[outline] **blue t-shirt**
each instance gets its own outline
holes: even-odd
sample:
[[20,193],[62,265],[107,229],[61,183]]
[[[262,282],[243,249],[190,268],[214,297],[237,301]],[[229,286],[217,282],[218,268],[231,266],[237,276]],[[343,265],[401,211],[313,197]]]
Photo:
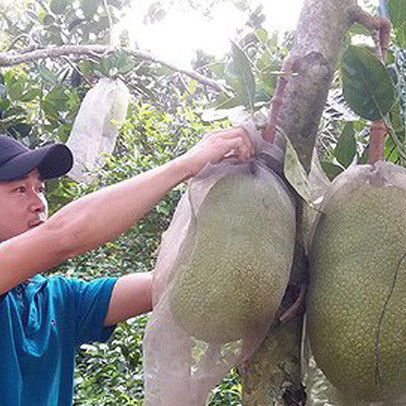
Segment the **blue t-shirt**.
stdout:
[[115,327],[103,328],[104,322],[116,278],[104,278],[89,282],[57,276],[49,277],[37,275],[27,283],[19,285],[0,297],[0,406],[72,406],[75,350],[82,344],[93,341],[104,341],[108,339]]

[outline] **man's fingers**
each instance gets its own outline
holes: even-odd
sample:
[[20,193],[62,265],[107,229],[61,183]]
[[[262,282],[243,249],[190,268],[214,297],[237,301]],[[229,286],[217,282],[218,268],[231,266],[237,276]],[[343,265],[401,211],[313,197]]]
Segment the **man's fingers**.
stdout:
[[234,127],[236,128],[232,128],[219,132],[220,136],[221,135],[225,138],[234,138],[239,137],[249,139],[249,136],[247,131],[242,127]]
[[237,127],[239,128],[234,128],[217,133],[219,134],[217,135],[224,139],[241,139],[242,143],[246,145],[249,149],[253,148],[251,140],[247,131],[242,127]]
[[239,159],[243,161],[250,159],[252,154],[252,146],[247,144],[242,137],[236,137],[229,139],[223,139],[224,146],[227,151],[226,155],[228,156],[230,155],[235,156]]

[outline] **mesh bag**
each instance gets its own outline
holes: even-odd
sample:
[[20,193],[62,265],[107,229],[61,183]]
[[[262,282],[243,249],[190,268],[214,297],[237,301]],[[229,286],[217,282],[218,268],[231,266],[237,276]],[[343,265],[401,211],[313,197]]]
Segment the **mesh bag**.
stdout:
[[169,228],[163,236],[154,274],[153,293],[154,309],[148,321],[144,343],[145,404],[151,406],[204,405],[211,390],[234,366],[247,359],[258,347],[265,337],[288,284],[295,239],[295,212],[291,197],[277,173],[281,166],[282,154],[278,148],[263,141],[253,127],[247,124],[256,150],[255,158],[245,164],[230,161],[208,166],[190,182],[188,189],[180,201]]
[[69,173],[69,177],[79,182],[89,183],[94,179],[96,170],[104,164],[104,154],[113,152],[116,142],[118,132],[117,128],[125,119],[130,97],[129,91],[122,81],[103,78],[86,95],[82,103],[75,121],[69,138],[66,145],[71,149],[74,157],[74,164],[72,169]]
[[[404,240],[406,232],[406,221],[404,215],[406,208],[406,169],[387,162],[379,162],[374,165],[354,165],[337,177],[332,183],[325,194],[318,219],[313,231],[310,253],[311,261],[311,277],[308,298],[308,308],[304,357],[305,383],[308,389],[309,405],[359,406],[370,405],[406,405],[403,387],[406,376],[404,334],[406,329],[404,289],[406,285]],[[331,282],[335,286],[328,291],[323,288]],[[350,229],[349,236],[342,232]]]

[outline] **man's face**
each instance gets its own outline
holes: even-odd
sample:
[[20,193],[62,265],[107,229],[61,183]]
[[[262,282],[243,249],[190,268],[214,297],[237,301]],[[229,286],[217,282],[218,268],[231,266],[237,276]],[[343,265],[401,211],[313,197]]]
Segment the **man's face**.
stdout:
[[47,217],[48,206],[45,196],[45,186],[37,169],[35,169],[22,179],[10,182],[0,182],[0,241],[4,241],[23,233],[43,223]]

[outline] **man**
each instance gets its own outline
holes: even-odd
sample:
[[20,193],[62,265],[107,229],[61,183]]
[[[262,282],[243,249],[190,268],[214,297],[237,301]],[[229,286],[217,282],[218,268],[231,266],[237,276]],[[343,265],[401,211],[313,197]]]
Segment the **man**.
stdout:
[[0,406],[55,406],[72,405],[74,361],[75,349],[83,343],[96,340],[107,341],[117,323],[151,310],[152,273],[137,273],[119,278],[103,278],[90,282],[60,277],[46,277],[39,274],[70,258],[74,257],[116,238],[134,224],[172,188],[196,174],[208,163],[216,163],[233,154],[241,161],[249,159],[252,153],[252,144],[242,127],[215,133],[199,143],[184,155],[162,166],[74,201],[48,219],[44,182],[48,179],[60,177],[68,172],[72,165],[72,156],[68,148],[61,144],[30,150],[11,138],[0,134],[0,342]]

